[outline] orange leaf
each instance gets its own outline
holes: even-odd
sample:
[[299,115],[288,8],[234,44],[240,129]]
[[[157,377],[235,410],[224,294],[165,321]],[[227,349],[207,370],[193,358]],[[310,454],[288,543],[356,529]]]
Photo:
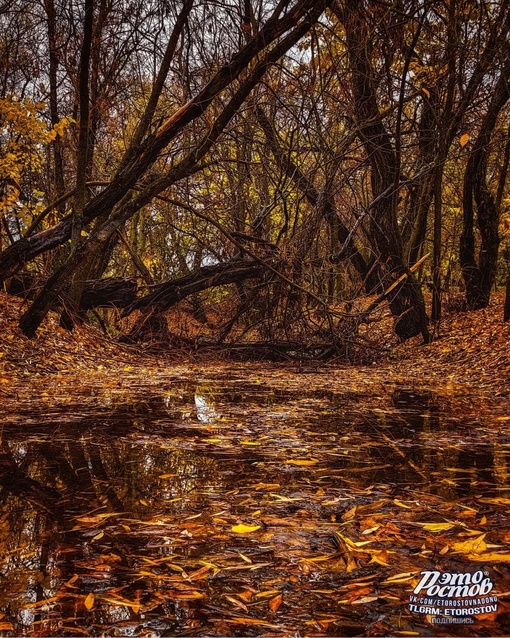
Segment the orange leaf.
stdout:
[[273,612],[277,612],[281,605],[283,601],[283,597],[281,594],[269,600],[269,609]]
[[94,595],[91,591],[86,597],[84,601],[84,605],[87,610],[91,610],[94,605],[95,600]]

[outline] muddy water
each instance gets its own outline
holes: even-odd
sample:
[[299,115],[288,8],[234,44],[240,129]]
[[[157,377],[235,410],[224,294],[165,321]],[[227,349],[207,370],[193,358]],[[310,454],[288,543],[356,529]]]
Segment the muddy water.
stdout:
[[[47,402],[44,409],[35,411],[27,404],[12,414],[2,413],[0,460],[0,628],[4,635],[110,636],[251,635],[507,635],[510,629],[502,597],[496,614],[477,617],[475,624],[436,626],[407,608],[409,596],[420,570],[436,569],[465,572],[487,569],[500,594],[510,590],[508,563],[487,553],[502,553],[508,544],[510,493],[508,478],[510,439],[504,416],[496,412],[490,423],[475,410],[458,412],[429,390],[396,385],[380,404],[309,381],[305,374],[299,387],[281,388],[234,372],[216,380],[206,377],[138,386],[134,391],[76,397],[76,402]],[[471,551],[458,544],[485,534],[486,548]]]

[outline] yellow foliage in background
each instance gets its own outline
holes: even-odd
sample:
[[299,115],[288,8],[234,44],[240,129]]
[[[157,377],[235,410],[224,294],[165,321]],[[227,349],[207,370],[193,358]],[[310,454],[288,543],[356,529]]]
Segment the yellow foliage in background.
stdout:
[[33,189],[28,193],[24,191],[23,185],[27,177],[34,175],[42,170],[45,159],[45,146],[55,139],[57,135],[63,135],[67,126],[72,122],[71,118],[64,118],[51,129],[42,118],[40,113],[45,107],[45,103],[35,103],[27,98],[21,99],[12,95],[0,99],[0,219],[7,211],[23,219],[25,213],[37,214],[37,208],[42,206],[41,202],[30,205],[28,201],[41,198],[43,193]]

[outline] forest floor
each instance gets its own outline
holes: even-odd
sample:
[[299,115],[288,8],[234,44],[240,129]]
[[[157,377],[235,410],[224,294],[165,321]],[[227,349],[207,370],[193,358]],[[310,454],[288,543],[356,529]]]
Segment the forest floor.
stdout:
[[336,361],[301,363],[297,362],[271,363],[265,361],[235,362],[216,356],[195,355],[176,349],[156,355],[145,352],[144,348],[121,345],[107,338],[94,326],[81,326],[70,333],[59,327],[55,315],[40,329],[33,340],[26,339],[17,326],[20,312],[20,300],[0,292],[0,395],[15,399],[14,386],[21,381],[25,387],[32,381],[38,386],[48,384],[52,378],[71,387],[75,378],[81,386],[87,382],[100,385],[105,379],[111,379],[112,373],[132,377],[136,369],[147,377],[159,370],[219,372],[228,368],[249,366],[251,371],[285,370],[288,375],[305,373],[348,370],[349,374],[342,374],[342,384],[347,391],[364,393],[372,387],[377,395],[396,384],[418,384],[443,394],[459,394],[454,390],[466,386],[473,395],[510,400],[510,322],[503,323],[503,293],[495,294],[491,305],[486,309],[469,312],[446,312],[440,326],[439,337],[430,344],[424,346],[420,336],[398,345],[392,337],[390,321],[380,322],[380,342],[389,345],[374,354],[372,365],[351,366]]

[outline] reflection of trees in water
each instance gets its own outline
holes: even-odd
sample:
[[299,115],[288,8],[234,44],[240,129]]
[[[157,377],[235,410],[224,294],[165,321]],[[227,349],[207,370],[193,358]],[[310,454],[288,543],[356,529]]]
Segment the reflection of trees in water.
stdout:
[[[73,530],[77,517],[100,512],[124,512],[126,516],[137,519],[158,514],[177,514],[179,509],[191,506],[187,498],[204,498],[203,485],[210,484],[221,490],[221,478],[214,460],[206,456],[166,446],[164,439],[151,441],[133,441],[128,438],[112,438],[108,433],[99,433],[97,428],[82,431],[80,435],[74,431],[63,432],[62,427],[52,440],[24,441],[19,432],[10,434],[4,429],[0,451],[0,503],[1,507],[0,570],[4,575],[0,606],[16,624],[17,631],[26,631],[44,620],[44,634],[58,634],[57,621],[48,623],[48,613],[37,609],[21,609],[26,605],[51,598],[77,570],[77,560],[91,560],[100,551],[81,530]],[[110,624],[134,617],[130,610],[112,607],[101,611],[102,621]],[[119,555],[126,566],[131,561],[125,552],[137,539],[112,538],[111,550]],[[58,602],[63,617],[76,617],[76,603],[66,599]],[[167,503],[174,498],[182,498],[183,502]]]
[[[335,465],[343,470],[342,474],[360,485],[404,484],[415,487],[421,491],[430,491],[450,501],[476,493],[480,486],[508,487],[508,473],[505,447],[494,441],[485,440],[482,445],[476,441],[471,442],[462,438],[462,429],[452,428],[452,422],[437,396],[430,392],[398,388],[393,395],[393,402],[396,412],[377,410],[351,416],[351,432],[343,438],[350,449],[348,455],[337,457]],[[341,426],[345,432],[345,423]]]

